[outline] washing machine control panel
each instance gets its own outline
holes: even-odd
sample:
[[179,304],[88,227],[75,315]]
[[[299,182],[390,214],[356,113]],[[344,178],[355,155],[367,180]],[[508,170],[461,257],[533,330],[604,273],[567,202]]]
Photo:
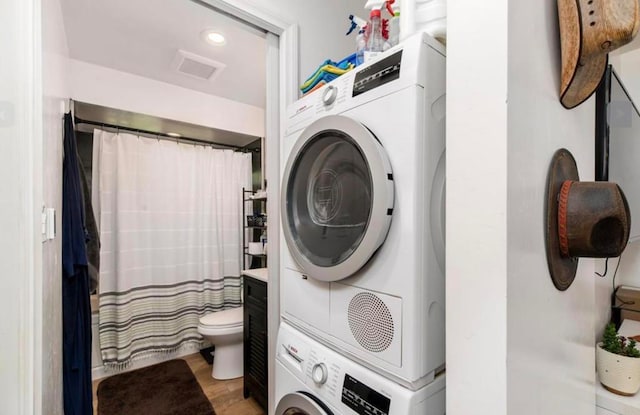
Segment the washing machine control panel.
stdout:
[[319,96],[315,98],[315,109],[313,117],[317,117],[322,114],[332,112],[336,107],[345,103],[349,97],[350,90],[353,83],[354,75],[352,72],[348,72],[330,83],[330,84],[323,88],[322,92]]
[[412,391],[356,362],[323,344],[294,329],[287,321],[283,321],[280,326],[278,337],[278,346],[276,374],[276,401],[286,394],[304,391],[334,410],[333,413],[367,415],[423,415],[428,412],[433,415],[445,415],[445,376],[439,376],[429,384],[416,391]]
[[388,415],[391,403],[390,399],[376,391],[357,379],[348,374],[345,374],[341,397],[341,401],[355,412],[361,415]]
[[340,368],[335,362],[331,362],[327,360],[325,355],[311,348],[308,358],[307,370],[306,377],[312,381],[306,383],[312,386],[322,389],[322,393],[337,397],[339,392]]
[[326,365],[323,363],[318,363],[313,366],[312,373],[312,378],[315,383],[319,385],[326,383],[328,376],[328,371]]
[[307,380],[307,385],[313,388],[314,392],[330,402],[340,402],[351,409],[356,413],[362,415],[388,415],[391,404],[391,398],[377,391],[358,378],[346,372],[348,368],[341,365],[334,359],[327,359],[327,355],[316,349],[310,349],[308,357],[306,374]]

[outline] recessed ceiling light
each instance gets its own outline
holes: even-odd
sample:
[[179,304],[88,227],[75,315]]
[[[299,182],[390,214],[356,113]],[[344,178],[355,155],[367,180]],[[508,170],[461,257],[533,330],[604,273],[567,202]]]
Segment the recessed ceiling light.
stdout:
[[167,135],[171,137],[175,137],[176,138],[181,137],[181,134],[173,132],[168,132]]
[[224,35],[219,32],[212,30],[206,30],[202,32],[202,36],[205,41],[210,44],[218,46],[226,44],[226,40]]

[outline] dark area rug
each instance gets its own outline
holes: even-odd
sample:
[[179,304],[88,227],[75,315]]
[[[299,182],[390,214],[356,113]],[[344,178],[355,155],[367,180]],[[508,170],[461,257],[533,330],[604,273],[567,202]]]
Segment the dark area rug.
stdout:
[[97,390],[99,415],[215,415],[213,408],[201,388],[187,363],[183,360],[177,359],[110,377],[100,383]]

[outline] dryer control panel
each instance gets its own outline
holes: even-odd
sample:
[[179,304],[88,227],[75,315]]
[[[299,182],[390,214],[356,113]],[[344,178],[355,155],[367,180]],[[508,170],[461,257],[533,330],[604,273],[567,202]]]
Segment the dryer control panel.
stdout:
[[352,94],[353,97],[374,89],[399,78],[402,58],[402,50],[384,58],[357,72],[354,79]]

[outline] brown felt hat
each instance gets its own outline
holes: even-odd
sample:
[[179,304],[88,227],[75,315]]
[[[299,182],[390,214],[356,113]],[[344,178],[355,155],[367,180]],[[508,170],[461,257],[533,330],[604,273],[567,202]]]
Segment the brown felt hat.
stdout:
[[545,233],[547,261],[554,285],[560,290],[566,290],[571,284],[575,276],[579,257],[604,258],[620,256],[628,242],[631,221],[629,209],[624,193],[615,182],[580,182],[575,161],[570,152],[565,149],[560,149],[554,154],[547,179],[546,220]]
[[635,36],[638,30],[640,22],[638,0],[558,0],[558,8],[561,44],[562,66],[560,97],[562,105],[569,109],[578,105],[590,97],[597,87],[606,68],[609,52],[631,41]]

